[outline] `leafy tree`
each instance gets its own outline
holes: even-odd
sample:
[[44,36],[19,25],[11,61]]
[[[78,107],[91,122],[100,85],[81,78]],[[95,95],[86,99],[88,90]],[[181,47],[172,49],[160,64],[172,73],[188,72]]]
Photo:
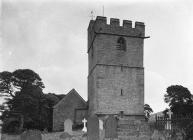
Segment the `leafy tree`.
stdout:
[[[165,102],[169,104],[170,109],[173,113],[172,121],[180,128],[182,128],[185,132],[187,136],[187,139],[192,138],[193,126],[193,122],[191,118],[192,118],[193,108],[193,100],[192,95],[188,89],[189,88],[184,87],[180,85],[172,85],[167,88],[166,93],[164,96],[164,98]],[[167,117],[167,113],[168,109],[164,111],[164,112]]]
[[3,122],[3,131],[8,132],[14,132],[20,128],[29,129],[38,129],[42,130],[49,127],[49,119],[48,119],[50,111],[50,101],[42,91],[44,87],[43,83],[39,75],[33,71],[28,69],[20,69],[11,73],[6,71],[0,73],[0,95],[6,97],[6,101],[0,108],[2,112],[1,118],[0,118]]
[[42,80],[38,74],[33,71],[29,69],[19,69],[15,71],[11,73],[12,72],[5,71],[0,73],[0,95],[3,96],[11,97],[15,97],[16,90],[17,91],[18,91],[26,87],[27,86],[32,85],[37,86],[42,89],[44,88],[44,85],[42,81],[40,80]]
[[174,114],[178,114],[185,115],[185,114],[193,112],[193,104],[192,95],[188,89],[187,88],[180,85],[171,85],[173,86],[168,87],[166,91],[166,94],[164,95],[164,99],[166,103],[168,103],[170,108]]
[[9,96],[14,97],[14,90],[12,84],[12,73],[7,71],[3,71],[5,72],[1,72],[0,75],[0,95],[3,96]]
[[190,121],[186,129],[186,138],[187,140],[191,140],[193,137],[193,120],[191,123]]
[[47,93],[49,94],[45,94],[45,98],[47,99],[49,103],[49,107],[52,107],[56,104],[61,100],[58,96],[59,95],[57,95],[53,93]]
[[145,104],[144,107],[145,119],[148,121],[151,113],[153,113],[153,109],[149,106],[151,105]]

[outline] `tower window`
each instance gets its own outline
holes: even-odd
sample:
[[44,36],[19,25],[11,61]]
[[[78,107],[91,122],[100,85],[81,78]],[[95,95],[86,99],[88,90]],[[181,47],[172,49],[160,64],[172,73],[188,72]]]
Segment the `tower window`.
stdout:
[[121,89],[121,96],[123,96],[123,89]]
[[121,50],[126,51],[126,42],[124,38],[122,37],[120,37],[117,41],[117,50]]

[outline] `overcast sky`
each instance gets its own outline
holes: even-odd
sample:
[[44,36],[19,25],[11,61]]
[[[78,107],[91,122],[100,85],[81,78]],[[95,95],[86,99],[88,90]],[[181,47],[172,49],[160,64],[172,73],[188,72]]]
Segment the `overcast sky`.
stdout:
[[0,64],[0,71],[7,70],[12,72],[17,69],[29,68],[38,73],[43,80],[46,87],[44,91],[46,93],[51,92],[59,94],[66,94],[74,87],[84,99],[87,99],[87,79],[88,71],[87,48],[87,29],[90,18],[90,13],[93,9],[95,16],[102,16],[102,8],[104,5],[104,16],[109,17],[145,22],[146,28],[146,35],[151,37],[145,40],[144,49],[145,85],[145,102],[151,105],[155,112],[165,109],[166,105],[164,103],[163,96],[167,87],[171,85],[180,84],[186,87],[193,93],[193,34],[193,0],[129,0],[107,1],[101,0],[89,1],[43,0],[4,0],[2,3],[1,12],[2,16],[1,21],[1,29]]

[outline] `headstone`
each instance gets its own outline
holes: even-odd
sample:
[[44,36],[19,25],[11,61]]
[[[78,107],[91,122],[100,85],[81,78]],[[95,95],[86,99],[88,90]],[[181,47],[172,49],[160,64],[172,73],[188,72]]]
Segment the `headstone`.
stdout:
[[173,114],[171,110],[170,109],[167,113],[169,117],[167,120],[166,127],[166,129],[171,130],[172,128],[170,127],[172,127],[171,123],[171,119],[172,115]]
[[89,117],[88,120],[88,140],[99,140],[99,121],[97,116],[95,115],[93,115]]
[[84,126],[82,130],[83,132],[87,132],[86,123],[88,121],[84,118],[82,121],[84,125]]
[[72,134],[72,126],[73,124],[71,120],[70,119],[66,119],[64,123],[64,132],[66,132],[70,134]]
[[24,132],[21,134],[21,140],[42,140],[41,132],[38,130],[28,130]]
[[105,132],[104,128],[103,124],[104,126],[103,120],[99,119],[99,134],[100,140],[104,140],[105,136]]
[[99,119],[99,129],[101,130],[105,129],[103,127],[103,121]]
[[105,138],[117,138],[118,137],[117,134],[117,119],[112,115],[110,115],[105,122],[104,126],[105,130]]
[[167,113],[169,117],[170,120],[173,113],[170,109]]

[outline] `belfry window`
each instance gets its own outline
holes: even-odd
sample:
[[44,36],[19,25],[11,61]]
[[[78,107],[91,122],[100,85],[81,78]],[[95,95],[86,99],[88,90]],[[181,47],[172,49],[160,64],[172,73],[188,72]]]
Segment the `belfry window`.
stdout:
[[121,96],[123,96],[123,89],[121,89]]
[[124,38],[123,37],[119,37],[121,38],[118,38],[117,43],[117,50],[121,50],[126,51],[126,42]]

